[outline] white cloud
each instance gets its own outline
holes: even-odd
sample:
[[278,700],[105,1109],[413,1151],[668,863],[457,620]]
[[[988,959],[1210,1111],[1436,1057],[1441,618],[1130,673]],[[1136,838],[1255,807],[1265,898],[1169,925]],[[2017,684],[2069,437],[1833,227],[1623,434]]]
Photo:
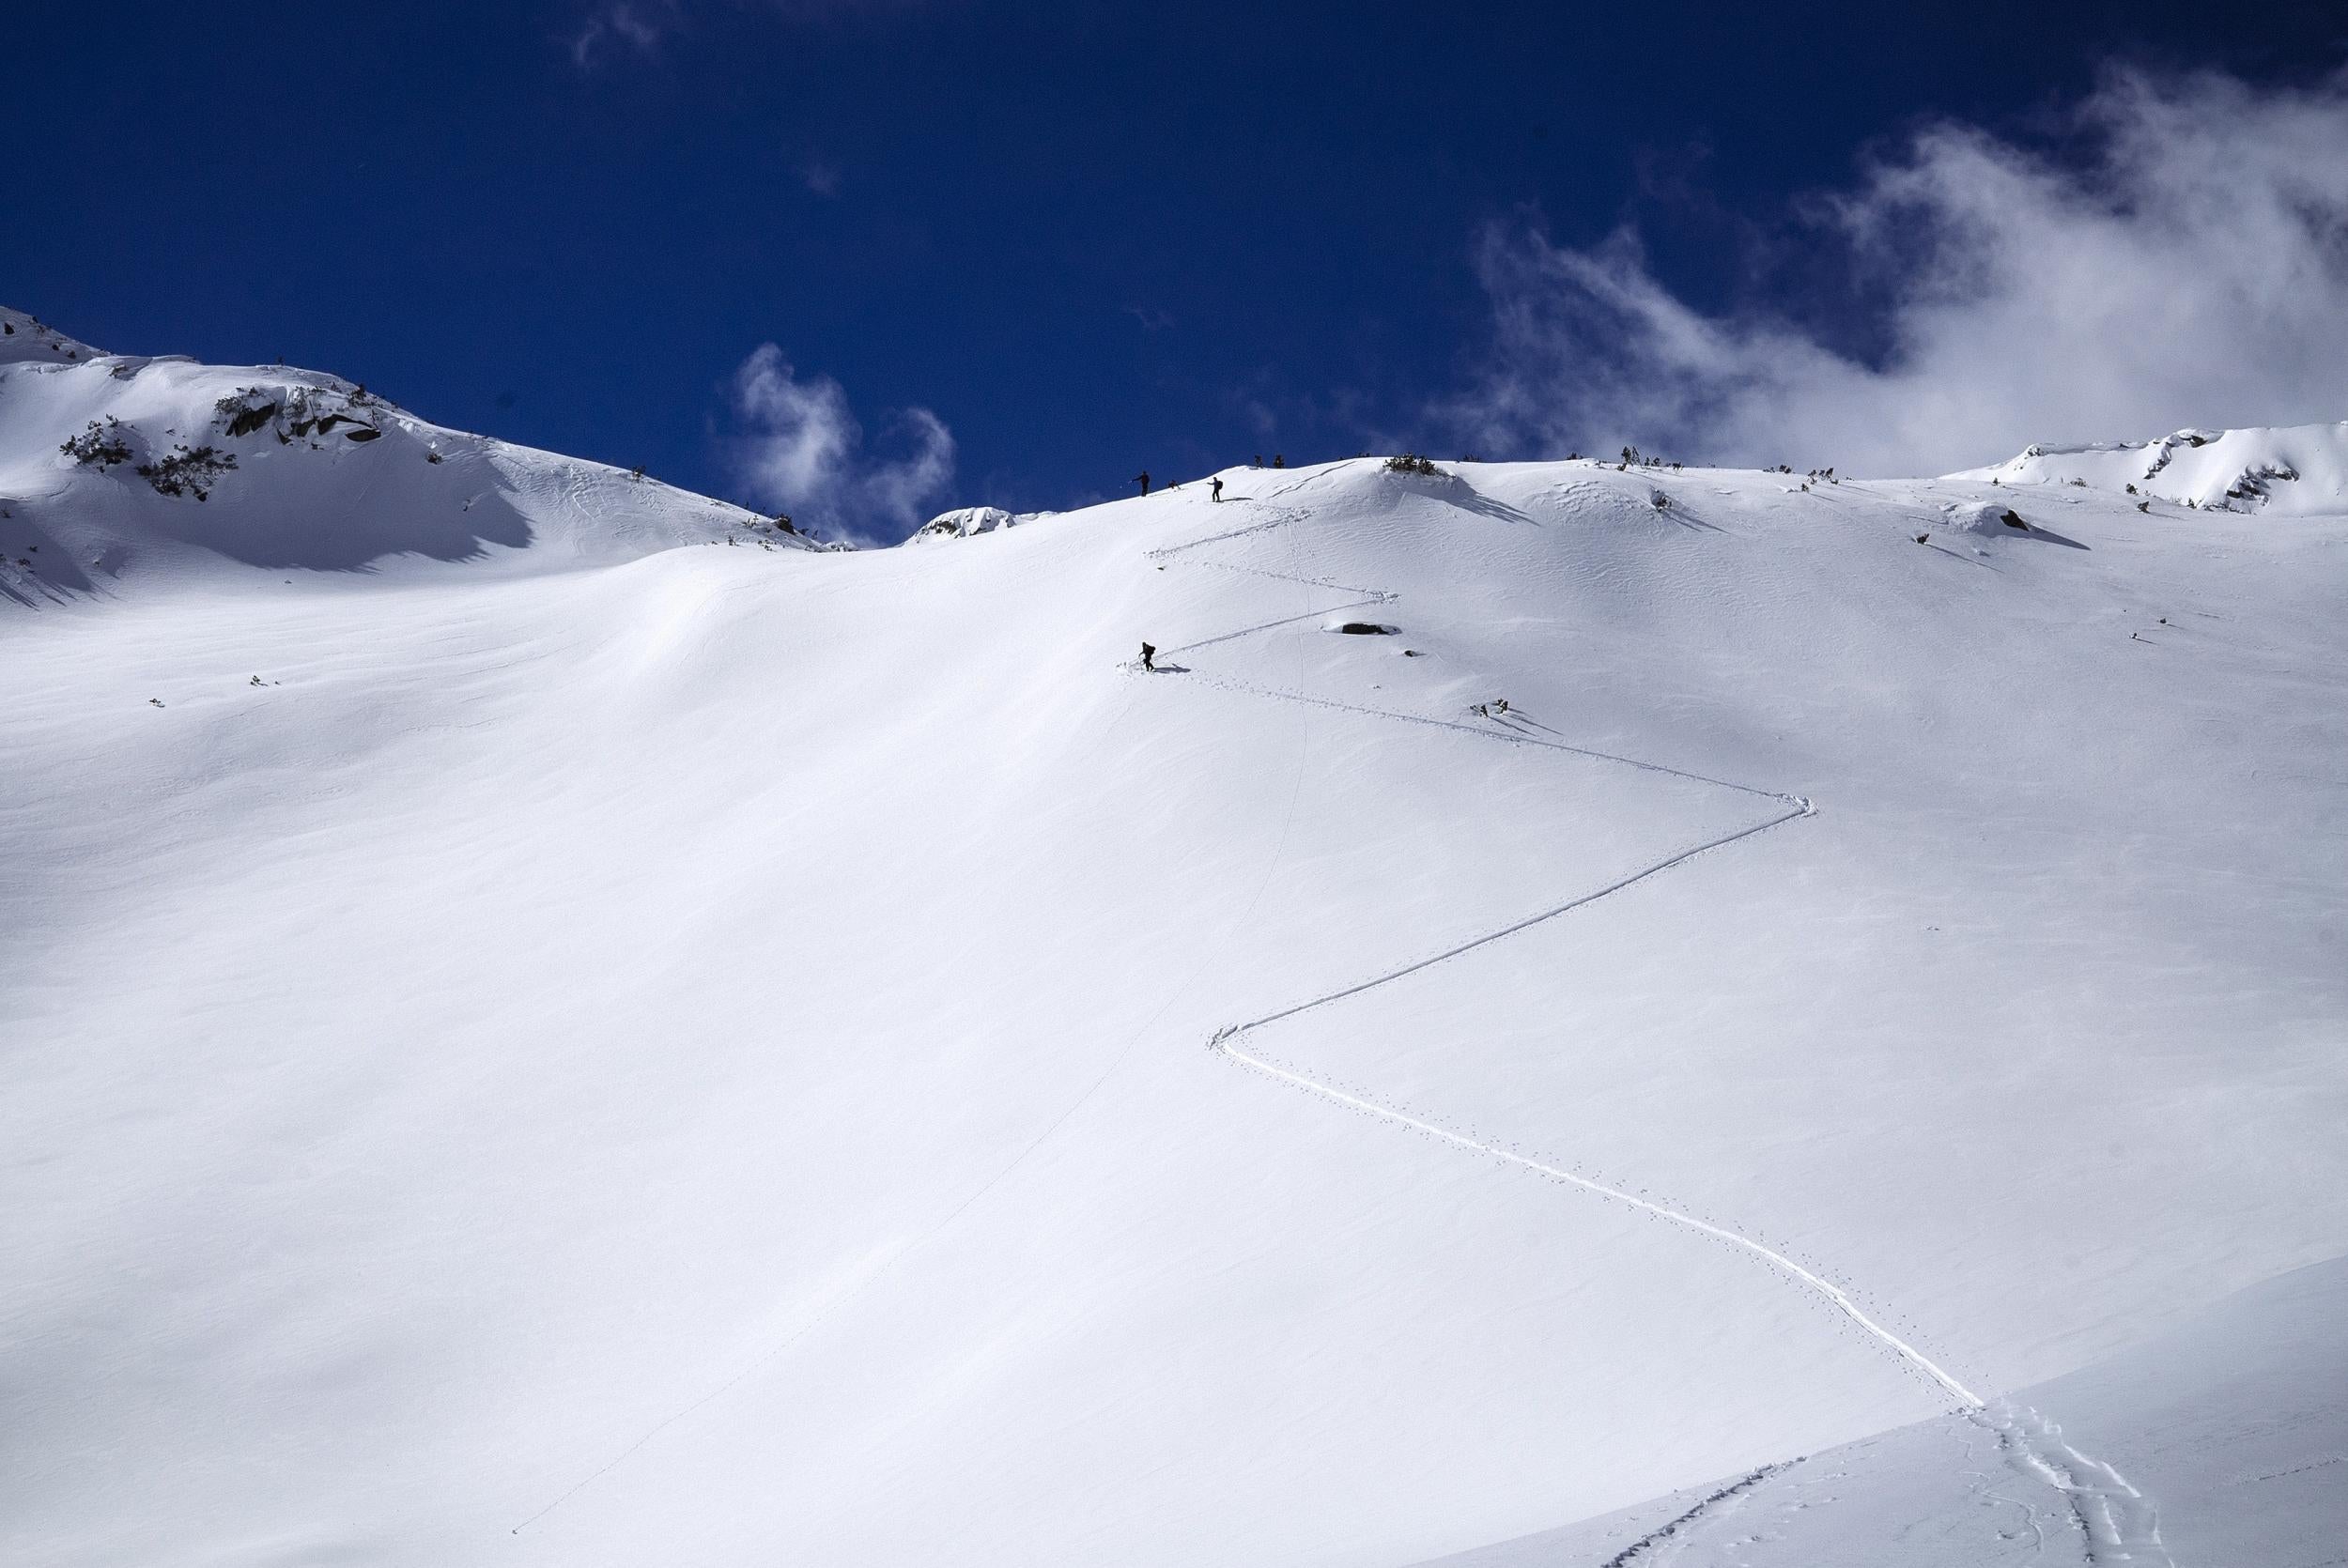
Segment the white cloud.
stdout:
[[1557,245],[1531,225],[1493,230],[1478,260],[1496,325],[1491,369],[1441,414],[1490,447],[1606,451],[1625,442],[1691,459],[1885,473],[1930,473],[2010,455],[2026,443],[2145,437],[2183,426],[2303,423],[2348,418],[2348,72],[2309,88],[2262,90],[2216,73],[2170,78],[2114,71],[2062,127],[2086,152],[2062,161],[1960,124],[1935,125],[1805,218],[1811,238],[1851,261],[1851,310],[1874,309],[1887,350],[1869,363],[1835,351],[1784,317],[1751,311],[1710,316],[1691,308],[1656,281],[1631,231],[1585,250]]
[[762,345],[735,371],[732,408],[742,433],[734,441],[734,458],[742,480],[764,504],[863,541],[901,536],[919,525],[953,479],[956,448],[950,428],[926,407],[909,408],[896,422],[910,451],[896,459],[873,459],[863,451],[863,433],[840,382],[825,375],[801,378],[774,344]]
[[570,44],[574,64],[583,69],[590,66],[607,45],[626,45],[640,52],[649,52],[680,23],[680,0],[599,0],[586,13]]

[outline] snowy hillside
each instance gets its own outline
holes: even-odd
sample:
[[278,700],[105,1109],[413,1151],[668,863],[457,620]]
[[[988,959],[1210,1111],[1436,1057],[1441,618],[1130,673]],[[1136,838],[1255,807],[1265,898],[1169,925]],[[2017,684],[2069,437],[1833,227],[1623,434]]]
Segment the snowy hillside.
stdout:
[[104,355],[10,310],[0,314],[0,595],[27,603],[127,588],[236,564],[343,572],[472,560],[509,570],[543,570],[555,563],[622,561],[679,545],[737,539],[803,549],[811,543],[753,514],[619,470],[432,426],[340,377],[276,367],[208,367],[184,359]]
[[1594,1520],[1443,1560],[1440,1568],[1595,1568],[1609,1561],[1668,1561],[1679,1568],[1839,1568],[1894,1562],[1904,1568],[1993,1568],[2079,1560],[2153,1564],[2320,1564],[2339,1550],[2343,1468],[2348,1468],[2348,1260],[2334,1259],[2228,1298],[2181,1328],[2113,1358],[1972,1410],[1773,1464]]
[[[2269,1332],[2221,1301],[2348,1252],[2348,790],[2337,716],[2348,708],[2348,518],[2137,508],[2123,490],[1968,479],[1814,484],[1782,474],[1538,464],[1224,469],[1223,481],[865,554],[722,546],[748,516],[608,469],[434,429],[325,376],[83,357],[0,371],[0,544],[43,564],[0,607],[9,742],[0,761],[0,1558],[18,1563],[1256,1565],[1405,1565],[1591,1520],[1618,1568],[1614,1513],[1890,1433],[1903,1458],[1836,1542],[1945,1527],[1953,1560],[2004,1561],[2024,1515],[2067,1508],[2035,1466],[2139,1478],[2139,1544],[2186,1470],[2143,1452],[2167,1417],[2061,1379],[2190,1337]],[[150,466],[177,441],[237,454],[202,502],[57,449],[111,418]],[[2263,1433],[2258,1469],[2337,1464],[2336,1422]],[[2276,1484],[2295,1537],[2340,1536],[2340,1492]],[[2338,1314],[2308,1311],[2303,1364],[2338,1375]],[[2043,1561],[2110,1560],[2093,1535],[2046,1528]],[[1963,1507],[1966,1466],[2016,1507]],[[2284,1411],[2247,1370],[2242,1422]]]
[[2156,440],[2065,448],[2032,446],[2008,462],[1952,477],[2005,484],[2049,484],[2095,488],[2139,497],[2146,504],[2270,514],[2288,516],[2336,515],[2348,511],[2348,421],[2340,423],[2218,431],[2185,430]]

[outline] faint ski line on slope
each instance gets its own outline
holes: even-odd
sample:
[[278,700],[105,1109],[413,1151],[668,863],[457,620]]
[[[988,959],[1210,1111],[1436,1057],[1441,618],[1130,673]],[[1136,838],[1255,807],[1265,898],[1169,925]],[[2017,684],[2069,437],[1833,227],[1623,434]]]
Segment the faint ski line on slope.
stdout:
[[[1446,730],[1475,736],[1548,748],[1806,807],[1806,815],[1815,811],[1804,797],[1746,785],[1659,763],[1559,741],[1545,740],[1501,728],[1472,725],[1460,721],[1369,706],[1208,674],[1197,674],[1198,682],[1217,688]],[[1192,562],[1197,566],[1307,584],[1361,596],[1351,602],[1270,622],[1169,648],[1167,653],[1180,653],[1367,604],[1394,603],[1399,595],[1392,591],[1215,562]],[[1282,516],[1199,540],[1144,552],[1152,561],[1207,545],[1251,534],[1304,519],[1304,513],[1283,509]]]
[[[1323,618],[1349,609],[1390,602],[1390,595],[1376,595],[1282,618],[1164,650],[1166,655],[1185,653],[1203,648],[1305,621]],[[1209,678],[1210,684],[1222,684]]]
[[1484,934],[1477,935],[1432,956],[1411,961],[1383,974],[1235,1026],[1232,1038],[1390,983],[1557,917],[1678,866],[1690,859],[1815,813],[1815,808],[1803,801],[1792,810],[1686,849],[1604,886]]
[[[1600,889],[1384,974],[1238,1025],[1226,1026],[1209,1040],[1210,1050],[1237,1064],[1309,1093],[1477,1153],[1485,1153],[1744,1249],[1798,1284],[1811,1290],[1971,1411],[1984,1407],[1980,1397],[1912,1345],[1874,1320],[1841,1288],[1756,1239],[1688,1213],[1422,1118],[1366,1096],[1354,1094],[1268,1058],[1240,1049],[1237,1042],[1255,1030],[1383,986],[1609,896],[1705,853],[1815,812],[1807,798],[1709,777],[1668,766],[1499,730],[1480,729],[1454,721],[1383,710],[1292,692],[1204,676],[1216,687],[1427,725],[1589,757],[1786,803],[1794,809],[1680,852]],[[1303,513],[1284,508],[1281,516],[1212,538],[1147,552],[1151,560],[1300,520]],[[1250,568],[1227,568],[1391,599],[1394,593]]]
[[1179,545],[1159,547],[1146,552],[1149,557],[1156,559],[1181,554],[1208,546],[1274,529],[1294,520],[1298,514],[1291,508],[1275,508],[1280,515],[1238,528]]
[[1618,1202],[1748,1251],[1793,1281],[1812,1290],[1969,1408],[1980,1408],[1984,1401],[1922,1353],[1867,1315],[1843,1290],[1780,1253],[1739,1233],[1614,1186],[1522,1154],[1327,1084],[1270,1059],[1243,1050],[1233,1043],[1248,1026],[1227,1027],[1210,1040],[1210,1049],[1238,1064],[1322,1098],[1475,1152],[1485,1154]]
[[1245,694],[1321,706],[1360,715],[1450,730],[1488,739],[1542,747],[1768,799],[1809,807],[1806,797],[1737,783],[1659,763],[1556,741],[1546,740],[1500,726],[1475,726],[1457,720],[1381,708],[1265,686],[1201,673],[1196,677],[1201,684]]
[[[1743,1249],[1801,1287],[1812,1291],[1962,1404],[1966,1418],[1989,1430],[2016,1467],[2062,1494],[2080,1531],[2090,1565],[2143,1560],[2155,1568],[2176,1568],[2159,1534],[2157,1508],[2115,1468],[2062,1441],[2058,1428],[2032,1410],[2018,1418],[2004,1400],[1993,1417],[1981,1398],[1920,1351],[1866,1314],[1840,1287],[1759,1241],[1668,1206],[1526,1156],[1310,1076],[1281,1062],[1240,1049],[1237,1042],[1258,1029],[1385,985],[1598,900],[1707,853],[1815,812],[1807,799],[1555,741],[1210,676],[1200,680],[1222,689],[1440,728],[1611,761],[1786,803],[1794,809],[1678,853],[1596,891],[1368,979],[1217,1032],[1209,1048],[1233,1062],[1297,1089],[1463,1148],[1523,1167]],[[1615,1556],[1605,1568],[1621,1568],[1715,1506],[1787,1466],[1766,1466],[1712,1495]],[[1259,569],[1193,563],[1367,595],[1354,603],[1392,603],[1396,592]],[[1165,556],[1302,520],[1304,514],[1284,508],[1281,517],[1150,554]],[[1310,618],[1301,615],[1187,644],[1184,652]],[[1993,1493],[1986,1494],[2023,1508],[2042,1551],[2045,1537],[2034,1509]]]

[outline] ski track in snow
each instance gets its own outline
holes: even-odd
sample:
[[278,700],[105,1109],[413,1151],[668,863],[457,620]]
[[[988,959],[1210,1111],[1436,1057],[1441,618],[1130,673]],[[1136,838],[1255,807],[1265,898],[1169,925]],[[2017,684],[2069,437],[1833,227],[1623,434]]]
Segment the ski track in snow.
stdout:
[[1629,1568],[1691,1525],[1740,1499],[1743,1494],[1800,1461],[1797,1460],[1760,1467],[1698,1500],[1692,1507],[1633,1542],[1606,1560],[1600,1568]]
[[[1607,885],[1366,979],[1215,1033],[1209,1048],[1237,1065],[1359,1112],[1568,1184],[1741,1249],[1826,1302],[1968,1409],[1981,1407],[1981,1398],[1917,1349],[1871,1317],[1844,1290],[1784,1254],[1741,1233],[1673,1207],[1411,1113],[1242,1046],[1256,1031],[1383,986],[1491,945],[1664,873],[1700,855],[1815,813],[1815,805],[1800,796],[1756,788],[1637,759],[1543,739],[1498,725],[1488,727],[1378,708],[1209,676],[1204,681],[1222,689],[1344,710],[1369,716],[1440,728],[1516,745],[1529,746],[1678,777],[1770,801],[1781,808],[1760,821],[1678,851]],[[1393,602],[1398,593],[1320,578],[1214,562],[1195,562],[1214,569],[1290,580],[1357,595],[1352,604]],[[1152,561],[1300,521],[1306,514],[1283,507],[1274,516],[1242,529],[1150,552]],[[1293,617],[1171,649],[1181,653],[1310,617]]]
[[[1965,1417],[1991,1432],[2012,1468],[2057,1489],[2068,1503],[2091,1568],[2124,1562],[2176,1568],[2159,1535],[2157,1510],[2120,1471],[2062,1441],[2061,1427],[2001,1401],[1995,1409],[1921,1351],[1870,1316],[1841,1287],[1755,1238],[1674,1207],[1448,1126],[1242,1046],[1258,1030],[1391,983],[1586,906],[1707,853],[1816,813],[1807,798],[1721,779],[1651,761],[1541,738],[1509,728],[1394,711],[1211,675],[1198,675],[1201,683],[1236,693],[1297,702],[1551,750],[1690,780],[1777,803],[1783,809],[1742,828],[1678,851],[1605,886],[1364,980],[1215,1032],[1208,1048],[1237,1066],[1333,1103],[1574,1187],[1743,1250],[1798,1287],[1817,1296],[1944,1394],[1954,1396]],[[1356,596],[1346,603],[1202,638],[1167,651],[1183,653],[1354,607],[1397,601],[1398,592],[1214,561],[1193,561],[1194,566],[1284,580]],[[1716,1491],[1611,1560],[1604,1568],[1626,1568],[1695,1522],[1799,1461],[1763,1467]],[[1153,561],[1303,521],[1303,510],[1281,508],[1264,521],[1147,553]]]
[[[1421,1116],[1240,1046],[1254,1032],[1446,962],[1633,886],[1705,854],[1816,813],[1809,799],[1531,734],[1497,720],[1485,725],[1391,710],[1192,671],[1198,682],[1217,689],[1462,733],[1689,780],[1773,803],[1779,809],[1758,822],[1676,852],[1615,882],[1368,978],[1214,1033],[1208,1049],[1237,1066],[1330,1102],[1584,1191],[1744,1251],[1799,1287],[1815,1295],[1943,1393],[1954,1397],[1966,1418],[1990,1431],[2012,1468],[2063,1493],[2093,1567],[2141,1560],[2156,1568],[2176,1568],[2159,1539],[2156,1510],[2117,1469],[2060,1441],[2060,1427],[2001,1404],[1994,1413],[1965,1385],[1872,1317],[1833,1283],[1751,1237],[1679,1208]],[[1149,1027],[1145,1022],[1096,1080],[1038,1135],[942,1220],[895,1250],[736,1372],[670,1415],[509,1530],[516,1536],[570,1501],[673,1426],[720,1397],[805,1337],[987,1195],[1093,1097]],[[1365,606],[1393,603],[1400,593],[1291,573],[1211,561],[1186,564],[1355,595],[1340,604],[1244,627],[1165,650],[1168,655],[1187,653]],[[1800,1460],[1763,1466],[1719,1488],[1610,1560],[1602,1568],[1630,1568],[1712,1514]],[[1283,506],[1263,521],[1146,553],[1152,561],[1304,521],[1309,514]]]

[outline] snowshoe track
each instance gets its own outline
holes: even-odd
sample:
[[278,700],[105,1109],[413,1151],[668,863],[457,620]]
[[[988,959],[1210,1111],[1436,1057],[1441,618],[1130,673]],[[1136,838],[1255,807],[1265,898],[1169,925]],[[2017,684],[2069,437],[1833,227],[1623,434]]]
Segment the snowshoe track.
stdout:
[[2160,1535],[2157,1509],[2115,1467],[2082,1453],[2063,1439],[2061,1426],[2045,1419],[2036,1409],[2001,1400],[1969,1416],[1994,1435],[2008,1462],[2020,1472],[2055,1489],[2068,1504],[2086,1562],[2095,1568],[2121,1563],[2143,1564],[2153,1568],[2176,1568]]

